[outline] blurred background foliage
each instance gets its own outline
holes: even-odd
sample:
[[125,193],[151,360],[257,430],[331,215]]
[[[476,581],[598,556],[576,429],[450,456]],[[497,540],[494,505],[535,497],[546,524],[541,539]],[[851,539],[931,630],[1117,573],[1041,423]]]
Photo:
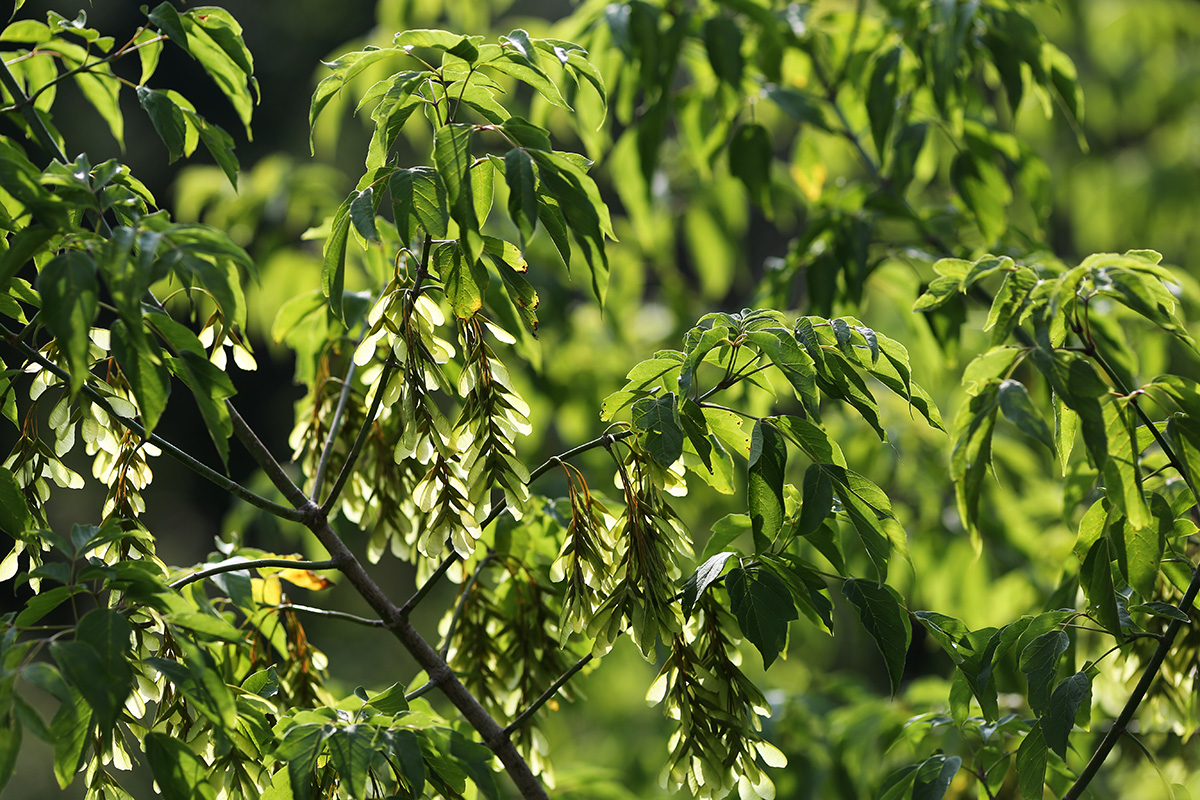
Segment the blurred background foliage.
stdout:
[[[536,429],[524,444],[527,464],[597,435],[599,406],[633,364],[679,339],[706,312],[764,305],[806,313],[850,313],[909,347],[916,377],[950,418],[963,399],[958,374],[985,345],[982,308],[963,309],[961,341],[909,311],[941,255],[926,235],[894,220],[863,231],[862,253],[848,252],[819,225],[827,212],[842,226],[865,225],[863,187],[872,180],[851,145],[805,115],[725,81],[707,66],[699,21],[684,45],[669,97],[637,83],[657,67],[628,58],[605,18],[616,5],[558,0],[227,0],[224,4],[243,25],[262,90],[251,141],[235,136],[243,170],[237,191],[202,157],[165,167],[165,150],[142,115],[131,112],[122,154],[85,104],[59,101],[59,124],[76,150],[124,160],[179,220],[199,219],[224,228],[256,258],[263,278],[250,297],[250,339],[261,369],[237,376],[243,413],[282,451],[292,423],[276,411],[296,400],[290,351],[273,340],[271,323],[283,302],[320,284],[320,242],[304,238],[340,204],[361,168],[371,126],[351,119],[353,91],[326,110],[309,153],[308,104],[313,86],[326,72],[318,62],[367,44],[386,44],[401,28],[434,26],[492,37],[518,27],[579,42],[590,48],[614,99],[607,117],[580,93],[576,121],[526,95],[512,100],[554,130],[564,146],[600,158],[594,172],[612,208],[619,241],[611,247],[612,281],[603,312],[589,298],[586,277],[565,275],[545,240],[529,274],[541,297],[541,338],[530,354],[536,368],[517,378]],[[1049,251],[1069,265],[1091,252],[1153,247],[1189,276],[1200,276],[1200,5],[1190,0],[1061,0],[1022,3],[1046,38],[1073,59],[1085,102],[1078,119],[1062,110],[1063,98],[1022,100],[1009,122],[1026,153],[1001,246],[1013,252]],[[882,446],[858,419],[827,419],[850,463],[887,489],[909,535],[912,568],[897,567],[892,581],[912,607],[952,611],[975,629],[1046,609],[1071,554],[1080,508],[1063,501],[1064,478],[1011,427],[999,432],[979,551],[961,529],[945,470],[949,442],[898,403],[883,410],[891,444]],[[871,798],[889,769],[939,745],[951,754],[977,748],[941,716],[912,716],[945,700],[951,665],[917,629],[903,686],[893,700],[875,647],[840,606],[838,637],[830,639],[809,626],[793,626],[791,656],[760,677],[775,710],[768,732],[791,762],[776,779],[780,798]],[[577,679],[582,698],[545,722],[557,764],[558,796],[658,797],[667,726],[642,698],[655,670],[627,646],[608,656],[606,668]],[[214,538],[237,530],[249,544],[280,552],[305,547],[299,536],[242,507],[229,509],[223,496],[164,459],[146,520],[152,532],[171,531],[162,557],[182,564],[203,557]],[[1156,797],[1174,782],[1200,797],[1200,758],[1185,746],[1191,731],[1160,704],[1142,712],[1157,767],[1126,744],[1116,751],[1095,787],[1097,797]],[[390,640],[314,619],[309,635],[330,657],[331,674],[348,687],[407,680],[414,670]],[[997,243],[956,207],[942,175],[951,153],[945,139],[918,158],[912,202],[946,213],[929,217],[936,233],[968,256]],[[798,26],[821,24],[835,48],[856,37],[897,36],[876,1],[820,0],[795,5]],[[758,193],[733,173],[747,170],[719,153],[740,113],[769,131],[777,157]],[[81,10],[103,31],[131,30],[141,19],[135,2],[38,2],[21,10],[35,19],[50,7],[69,17]],[[739,505],[714,492],[694,492],[680,508],[692,530],[703,531]],[[183,92],[226,130],[241,130],[232,112],[206,80]],[[752,3],[673,2],[648,4],[728,21]],[[161,433],[205,453],[206,437],[178,413],[162,422]],[[1173,363],[1165,343],[1137,342],[1143,375]],[[859,281],[824,282],[823,258],[864,265]],[[1128,690],[1114,679],[1096,686],[1097,703],[1115,713]],[[45,796],[34,767],[24,766],[10,796]],[[412,587],[412,574],[397,565],[381,582],[399,595]],[[418,126],[408,126],[415,159],[424,164],[429,145]],[[182,87],[196,67],[177,55],[168,68]],[[664,18],[654,44],[667,49],[672,29]],[[845,59],[866,85],[869,65]],[[871,12],[864,30],[852,27],[864,6]],[[849,98],[851,125],[868,127]],[[230,468],[240,480],[252,467],[235,461]],[[805,72],[784,62],[781,77]],[[431,631],[440,609],[420,624]],[[950,797],[967,786],[962,774]]]

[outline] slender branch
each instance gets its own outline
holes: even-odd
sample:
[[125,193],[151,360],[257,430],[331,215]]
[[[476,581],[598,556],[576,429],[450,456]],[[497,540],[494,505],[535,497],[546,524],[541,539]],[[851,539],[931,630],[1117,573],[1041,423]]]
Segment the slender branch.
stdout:
[[[1089,785],[1128,726],[1171,650],[1183,624],[1182,620],[1172,619],[1150,659],[1146,663],[1141,676],[1125,705],[1080,774],[1064,796],[1062,800],[1077,800]],[[1185,482],[1196,501],[1200,504],[1200,498],[1192,476],[1154,423],[1136,401],[1130,401],[1142,422],[1149,428],[1159,446]],[[1185,615],[1189,614],[1200,587],[1200,567],[1196,567],[1178,607]],[[1088,353],[1108,376],[1116,389],[1124,394],[1130,393],[1120,378],[1092,343]]]
[[[1158,673],[1166,657],[1172,648],[1176,637],[1183,624],[1183,620],[1173,619],[1168,626],[1158,646],[1146,665],[1138,682],[1122,710],[1073,784],[1063,796],[1063,800],[1078,800],[1097,773],[1117,742],[1124,733]],[[1185,614],[1189,613],[1200,587],[1200,568],[1195,570],[1178,607]]]
[[436,688],[436,684],[432,681],[427,681],[426,683],[405,695],[405,700],[410,702],[411,701],[419,698],[435,688]]
[[398,612],[406,618],[411,612],[424,598],[440,580],[444,575],[459,559],[457,552],[453,552],[445,558],[423,585],[407,600]]
[[470,593],[485,568],[495,557],[495,550],[489,550],[488,554],[481,560],[465,585],[464,585],[449,622],[442,646],[438,652],[442,659],[448,659],[449,650],[455,629],[465,608]]
[[547,702],[578,672],[593,659],[593,654],[589,653],[580,659],[561,676],[540,696],[528,707],[524,710],[504,729],[504,733],[509,736],[522,725]]
[[328,435],[322,450],[310,493],[313,498],[320,497],[321,491],[337,437],[340,430],[345,412],[352,390],[353,378],[357,368],[356,362],[351,358],[349,366],[344,377],[339,398],[329,430]]
[[381,628],[386,626],[382,620],[363,617],[345,612],[289,603],[273,606],[277,610],[289,610],[309,613],[314,615],[342,620],[369,627]]
[[[137,434],[197,474],[237,497],[276,516],[293,521],[299,521],[302,515],[295,509],[270,501],[204,464],[157,434],[152,433],[147,436],[145,428],[138,422],[120,415],[113,409],[106,399],[85,382],[80,391],[88,400],[102,409],[113,419],[123,426]],[[4,325],[0,323],[0,335],[15,349],[28,359],[35,362],[68,383],[71,377],[68,372],[52,362],[32,347],[20,340]]]
[[467,688],[461,683],[447,664],[386,595],[329,524],[328,520],[318,513],[306,518],[306,524],[340,567],[343,574],[428,675],[431,683],[445,695],[480,736],[483,743],[499,758],[522,797],[528,800],[548,800],[545,790],[507,734]]
[[295,508],[299,520],[306,523],[311,516],[315,506],[299,487],[295,484],[231,403],[227,401],[226,405],[232,421],[234,432],[256,462],[276,487]]
[[203,580],[216,575],[231,572],[270,567],[276,567],[294,569],[322,570],[335,569],[339,566],[335,560],[313,561],[303,561],[280,558],[267,558],[261,559],[227,562],[187,575],[168,584],[172,589],[180,589],[191,583]]
[[[396,363],[390,354],[385,363],[378,382],[374,399],[365,419],[329,494],[321,506],[321,514],[328,515],[347,481],[364,446],[380,408],[387,386],[396,368]],[[319,497],[321,475],[319,468],[317,481],[314,483],[313,498]],[[323,461],[332,448],[327,444],[327,450],[322,457]],[[334,433],[331,429],[331,441]]]
[[326,515],[290,478],[237,412],[230,406],[235,431],[267,475],[290,501],[295,503],[305,525],[314,535],[349,582],[428,675],[432,683],[437,686],[476,731],[484,744],[499,758],[524,800],[548,800],[545,790],[505,732],[471,692],[458,680],[453,671],[372,578],[360,561],[332,527]]

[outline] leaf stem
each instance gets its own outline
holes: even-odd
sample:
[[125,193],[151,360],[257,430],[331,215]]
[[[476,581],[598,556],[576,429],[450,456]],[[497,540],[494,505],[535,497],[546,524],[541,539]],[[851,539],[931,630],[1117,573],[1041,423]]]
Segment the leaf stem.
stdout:
[[216,575],[236,571],[247,571],[251,569],[275,567],[305,570],[322,570],[335,569],[339,566],[334,560],[314,561],[303,561],[281,558],[265,558],[261,559],[228,562],[189,574],[168,584],[172,589],[180,589],[191,583],[203,580]]

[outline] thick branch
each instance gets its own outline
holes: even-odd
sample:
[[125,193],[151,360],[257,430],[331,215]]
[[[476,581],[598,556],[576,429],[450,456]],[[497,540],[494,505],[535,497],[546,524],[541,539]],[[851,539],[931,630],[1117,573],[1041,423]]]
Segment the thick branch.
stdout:
[[523,798],[527,800],[548,800],[546,792],[506,733],[466,687],[461,683],[447,664],[384,593],[324,518],[311,520],[309,527],[334,560],[341,563],[341,571],[382,620],[384,624],[410,653],[435,684],[479,734],[483,742],[501,761]]

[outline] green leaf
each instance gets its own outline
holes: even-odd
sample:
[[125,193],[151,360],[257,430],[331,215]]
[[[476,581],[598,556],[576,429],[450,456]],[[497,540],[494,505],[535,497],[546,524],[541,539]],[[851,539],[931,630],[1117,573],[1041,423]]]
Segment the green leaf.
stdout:
[[122,372],[128,381],[138,405],[146,438],[150,435],[166,407],[170,391],[170,374],[162,360],[161,354],[144,335],[133,335],[123,320],[115,320],[111,329],[112,352]]
[[536,228],[538,216],[538,201],[536,189],[536,178],[533,160],[526,150],[518,147],[511,150],[505,155],[505,177],[509,191],[508,206],[509,214],[520,235],[522,248],[526,247]]
[[476,44],[481,38],[455,34],[444,30],[436,29],[409,29],[396,34],[393,39],[393,47],[407,52],[415,47],[430,48],[448,53],[472,64],[480,55]]
[[191,111],[184,109],[184,114],[192,125],[197,129],[200,140],[214,160],[223,171],[233,188],[237,190],[237,178],[239,170],[239,163],[234,153],[235,146],[232,137],[221,127],[208,121]]
[[1091,681],[1086,672],[1078,672],[1061,681],[1051,695],[1046,713],[1041,721],[1041,728],[1047,746],[1062,758],[1066,758],[1069,735],[1075,723],[1077,714],[1082,704],[1091,700]]
[[816,371],[813,359],[800,345],[793,334],[783,328],[770,328],[747,332],[746,337],[761,349],[792,386],[796,397],[801,401],[807,413],[814,417],[818,415],[820,402],[817,388]]
[[1033,405],[1026,388],[1022,383],[1007,378],[998,385],[998,401],[1000,412],[1023,433],[1045,445],[1051,452],[1055,452],[1054,440],[1049,427],[1039,412]]
[[455,316],[461,319],[468,319],[481,309],[483,304],[482,293],[488,283],[487,271],[478,261],[468,262],[457,242],[450,242],[438,246],[433,253],[434,266],[442,280],[445,291]]
[[710,474],[714,474],[714,468],[712,456],[713,446],[709,438],[707,423],[700,406],[689,398],[683,396],[679,410],[679,418],[680,424],[688,440],[703,464]]
[[763,125],[757,123],[743,124],[735,131],[729,145],[729,163],[730,173],[744,183],[752,199],[763,209],[770,209],[770,174],[773,157],[773,147],[770,134]]
[[949,788],[950,784],[962,765],[962,759],[958,756],[935,755],[925,760],[918,768],[914,783],[912,800],[942,800]]
[[450,214],[460,227],[459,235],[464,254],[469,262],[477,262],[483,251],[483,243],[472,193],[471,169],[472,163],[470,149],[473,126],[453,124],[438,128],[434,138],[434,161],[445,188]]
[[186,50],[203,68],[232,105],[250,138],[250,123],[254,102],[249,87],[257,85],[252,76],[252,66],[249,53],[241,39],[241,29],[226,12],[216,9],[192,9],[178,17],[187,35]]
[[728,514],[712,525],[712,533],[705,547],[701,558],[706,561],[715,555],[725,550],[730,544],[752,529],[749,516],[745,514]]
[[1016,766],[1020,791],[1024,800],[1042,800],[1044,793],[1045,778],[1047,763],[1047,748],[1041,726],[1034,726],[1021,743],[1017,751]]
[[689,578],[684,582],[681,601],[682,607],[685,617],[690,618],[693,609],[700,597],[709,586],[718,581],[729,558],[738,555],[730,550],[716,554],[705,560]]
[[[0,792],[7,785],[13,774],[19,752],[21,747],[22,733],[22,724],[14,717],[5,727],[0,727]],[[20,701],[19,695],[16,700]]]
[[106,662],[93,646],[85,642],[51,642],[50,653],[59,667],[81,694],[91,708],[101,729],[108,732],[114,726],[132,686],[132,674],[126,661],[121,660],[124,674],[108,672]]
[[0,467],[0,530],[15,538],[32,526],[33,520],[27,504],[13,473],[8,468]]
[[1023,266],[1018,266],[1015,270],[1008,273],[991,306],[984,330],[993,332],[991,342],[995,347],[1006,342],[1019,323],[1029,305],[1031,294],[1040,281],[1032,270]]
[[169,162],[173,162],[185,154],[185,142],[187,122],[184,112],[166,93],[139,86],[137,92],[139,103],[148,115],[155,130],[168,149]]
[[634,428],[638,433],[640,443],[646,452],[663,467],[668,467],[682,456],[684,438],[674,393],[668,393],[655,398],[645,398],[634,403],[632,410],[632,420]]
[[[598,187],[582,168],[561,153],[530,150],[530,155],[537,164],[544,189],[539,202],[539,218],[550,234],[565,262],[569,264],[570,249],[566,244],[565,230],[569,231],[581,248],[592,274],[592,287],[598,302],[603,303],[608,284],[609,268],[604,237],[614,238],[611,221],[607,207],[601,199]],[[557,210],[550,202],[551,197],[557,205]]]
[[352,724],[337,728],[327,741],[330,763],[340,778],[340,786],[356,800],[362,800],[366,795],[366,785],[369,777],[371,761],[374,755],[375,727],[364,724]]
[[895,590],[883,584],[851,578],[846,580],[843,586],[843,594],[854,605],[862,624],[873,639],[884,658],[893,696],[898,691],[912,634],[908,614]]
[[84,98],[92,105],[107,124],[110,131],[120,147],[124,149],[124,120],[119,103],[119,91],[121,85],[109,69],[101,69],[94,72],[87,71],[76,74],[74,80]]
[[98,286],[95,261],[83,251],[72,250],[54,257],[39,270],[35,285],[42,301],[42,318],[59,343],[60,348],[67,358],[70,374],[71,394],[77,393],[88,377],[89,359],[89,332],[99,309]]
[[351,195],[349,210],[351,222],[360,236],[369,241],[379,241],[379,236],[375,220],[374,191],[374,186],[367,186],[366,188]]
[[515,78],[525,83],[531,87],[553,105],[571,112],[571,107],[563,97],[556,84],[539,68],[523,60],[519,54],[509,53],[502,58],[487,62],[484,66]]
[[313,773],[318,756],[323,749],[325,741],[334,731],[334,726],[326,724],[303,724],[288,728],[273,754],[275,758],[287,764],[287,768],[293,793],[296,800],[308,800],[312,795]]
[[760,420],[756,422],[752,431],[749,459],[748,501],[756,552],[765,552],[781,530],[784,518],[783,483],[787,456],[785,439],[775,427]]
[[811,460],[845,467],[846,461],[840,447],[825,431],[804,418],[790,415],[781,415],[769,418],[773,425],[790,440],[795,443]]
[[896,112],[898,81],[898,68],[902,51],[900,47],[895,47],[876,60],[868,84],[866,103],[871,130],[876,152],[882,155],[887,152],[885,146]]
[[409,220],[415,221],[432,238],[444,238],[448,233],[449,209],[445,187],[438,173],[430,167],[417,167],[412,169],[401,169],[394,172],[389,182],[389,189],[392,198],[394,215],[403,242],[410,242],[413,235],[410,231]]
[[1020,654],[1019,668],[1027,675],[1029,703],[1034,712],[1042,713],[1046,708],[1049,701],[1050,688],[1057,668],[1057,661],[1070,645],[1070,639],[1063,630],[1052,630],[1040,635],[1024,648]]
[[166,363],[171,372],[181,379],[193,394],[210,435],[223,464],[227,464],[229,451],[228,440],[232,434],[232,421],[224,401],[235,394],[235,390],[228,376],[204,357],[190,351],[182,351],[179,358],[167,358]]
[[323,251],[322,289],[329,302],[330,309],[339,320],[345,321],[342,301],[344,290],[346,252],[351,222],[350,207],[355,195],[352,196],[341,204],[335,213],[328,238]]
[[736,567],[727,574],[725,584],[731,603],[731,607],[745,636],[759,651],[763,659],[764,669],[769,667],[786,646],[788,623],[798,617],[791,595],[786,585],[774,574],[764,569]]
[[744,60],[741,52],[743,40],[742,32],[734,19],[723,14],[706,19],[702,29],[704,43],[709,63],[718,79],[728,84],[735,89],[740,88],[744,67]]
[[145,735],[144,744],[147,759],[162,796],[168,800],[193,800],[199,798],[210,800],[216,797],[214,790],[208,779],[208,766],[199,759],[183,741],[163,733],[151,732]]
[[71,784],[79,770],[83,757],[85,745],[94,740],[92,736],[92,712],[76,689],[63,702],[52,721],[50,729],[54,745],[54,774],[61,788],[65,789]]
[[274,665],[265,669],[261,669],[247,677],[242,683],[241,688],[247,692],[263,698],[269,698],[278,694],[280,684],[276,667]]
[[382,713],[387,714],[396,714],[407,710],[409,706],[405,698],[405,690],[403,684],[395,683],[387,689],[371,697],[368,704]]
[[964,149],[955,158],[951,167],[951,182],[974,218],[987,243],[996,242],[1007,228],[1006,206],[1012,201],[1011,189],[1003,174],[992,161]]

